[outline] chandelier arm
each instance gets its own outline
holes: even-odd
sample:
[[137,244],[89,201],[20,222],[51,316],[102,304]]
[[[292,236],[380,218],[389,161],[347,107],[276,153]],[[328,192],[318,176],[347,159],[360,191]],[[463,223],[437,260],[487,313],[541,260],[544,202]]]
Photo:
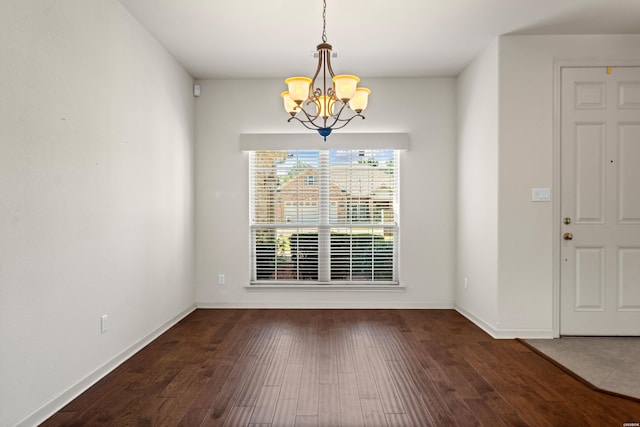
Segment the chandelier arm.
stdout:
[[335,130],[340,129],[344,127],[352,120],[357,117],[359,117],[363,119],[365,119],[365,117],[359,114],[357,114],[352,116],[348,119],[342,119],[338,121],[343,122],[343,123],[338,126],[332,126],[332,129]]
[[[340,119],[340,117],[346,106],[346,104],[341,102],[341,106],[338,112],[333,114],[332,115],[327,117],[324,121],[325,125],[324,127],[332,128],[333,129],[335,124],[340,121],[343,121],[347,119]],[[328,117],[332,117],[333,121],[329,126],[326,125],[327,121]]]
[[[333,118],[333,123],[329,126],[326,125],[326,119],[323,118],[323,124],[319,125],[315,123],[319,116],[310,116],[305,111],[306,120],[300,118],[296,116],[291,117],[286,121],[290,122],[295,119],[308,129],[313,130],[317,130],[323,128],[329,128],[333,130],[340,129],[344,127],[355,118],[358,117],[362,119],[366,119],[363,115],[358,113],[354,113],[351,117],[347,118],[340,118],[340,116],[329,116]],[[335,125],[341,123],[337,126]]]
[[318,76],[322,68],[323,60],[323,52],[319,45],[318,47],[318,64],[315,72],[312,78],[312,81],[310,87],[310,95],[311,95],[315,94],[316,90],[315,83]]
[[[306,119],[306,120],[296,116],[294,116],[288,119],[289,123],[293,119],[295,119],[304,125],[309,129],[316,130],[322,128],[340,129],[346,126],[353,118],[358,117],[364,118],[364,116],[359,113],[349,110],[354,114],[348,118],[341,118],[342,114],[345,110],[346,104],[342,103],[338,112],[325,118],[318,115],[310,115],[304,108],[300,107],[298,111],[302,111]],[[323,123],[319,124],[315,122],[319,120]]]
[[[295,120],[299,121],[302,125],[308,129],[312,130],[316,130],[321,128],[311,121],[306,121],[299,118],[295,116],[288,118],[288,122],[295,119]],[[312,126],[308,125],[311,124]]]
[[319,97],[322,96],[322,92],[320,88],[315,88],[315,89],[311,94],[308,101],[307,100],[307,105],[309,105],[313,102],[316,106],[319,101]]
[[332,68],[331,61],[331,52],[330,49],[326,60],[326,65],[331,77],[335,77],[335,74]]
[[310,115],[303,107],[299,107],[298,111],[302,111],[307,120],[305,120],[297,116],[293,116],[288,120],[289,122],[293,119],[295,119],[301,123],[307,128],[312,130],[316,130],[323,127],[315,123],[319,116],[320,115]]
[[[311,120],[304,120],[299,118],[295,116],[290,118],[286,121],[290,122],[295,119],[308,129],[312,130],[316,130],[322,128],[330,128],[333,130],[340,129],[344,127],[351,121],[355,118],[358,117],[362,119],[366,119],[363,115],[359,114],[355,114],[347,119],[338,119],[334,120],[332,126],[322,126],[318,125]],[[340,123],[340,125],[336,126],[336,123]]]
[[354,117],[360,117],[365,118],[365,116],[360,113],[356,112],[352,110],[348,110],[352,113],[353,113],[351,117],[347,118],[340,118],[340,115],[336,116],[332,116],[335,117],[334,123],[347,121]]
[[[313,122],[320,116],[316,115],[310,115],[303,107],[299,107],[299,111],[302,111],[304,115],[305,115],[309,122]],[[300,119],[298,118],[298,120],[302,120]]]

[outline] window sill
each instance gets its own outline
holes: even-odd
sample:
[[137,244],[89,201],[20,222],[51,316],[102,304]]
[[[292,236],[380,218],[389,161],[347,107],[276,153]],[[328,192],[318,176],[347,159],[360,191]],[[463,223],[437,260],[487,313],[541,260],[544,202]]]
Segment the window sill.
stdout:
[[252,291],[269,290],[313,291],[325,290],[338,291],[350,291],[352,290],[360,292],[365,291],[405,291],[408,286],[401,284],[320,284],[316,283],[312,284],[273,283],[266,284],[262,283],[253,283],[255,284],[246,285],[245,289]]

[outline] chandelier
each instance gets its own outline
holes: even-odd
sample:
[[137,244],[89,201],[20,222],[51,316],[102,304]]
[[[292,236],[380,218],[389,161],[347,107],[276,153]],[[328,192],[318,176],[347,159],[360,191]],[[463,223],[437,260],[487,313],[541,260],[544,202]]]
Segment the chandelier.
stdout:
[[281,93],[284,103],[284,108],[291,116],[288,121],[297,120],[308,129],[315,130],[326,140],[333,130],[345,127],[353,118],[358,117],[364,119],[362,112],[367,106],[370,89],[356,86],[361,79],[353,75],[335,75],[331,65],[331,54],[332,46],[327,43],[326,30],[326,0],[323,0],[323,22],[322,43],[317,46],[318,65],[313,78],[295,76],[285,80],[288,90]]

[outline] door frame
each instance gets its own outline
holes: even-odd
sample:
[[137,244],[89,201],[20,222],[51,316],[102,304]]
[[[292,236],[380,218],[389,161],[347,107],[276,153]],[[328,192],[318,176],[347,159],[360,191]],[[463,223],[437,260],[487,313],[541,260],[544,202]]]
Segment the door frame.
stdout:
[[561,282],[561,222],[562,218],[561,205],[561,131],[562,127],[561,106],[561,72],[563,68],[596,67],[640,67],[640,58],[605,58],[561,58],[554,58],[553,65],[553,163],[552,194],[556,195],[552,200],[553,220],[552,231],[553,235],[552,248],[552,290],[553,297],[552,306],[552,332],[554,338],[560,338]]

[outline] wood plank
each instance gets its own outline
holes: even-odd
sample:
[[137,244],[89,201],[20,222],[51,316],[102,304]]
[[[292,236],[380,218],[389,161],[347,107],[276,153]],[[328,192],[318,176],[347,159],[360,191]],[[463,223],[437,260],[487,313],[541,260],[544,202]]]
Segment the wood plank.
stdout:
[[401,399],[399,398],[397,390],[390,373],[388,367],[378,349],[377,347],[371,349],[368,354],[369,359],[371,362],[372,373],[377,386],[384,412],[388,414],[406,414]]
[[337,369],[339,373],[355,373],[353,358],[353,352],[352,348],[353,343],[351,339],[351,335],[347,328],[339,328],[335,330],[334,341],[336,348],[336,357]]
[[[469,410],[464,402],[457,394],[456,390],[448,381],[438,386],[430,376],[426,369],[434,369],[434,360],[421,361],[422,353],[416,354],[420,349],[415,347],[417,343],[411,334],[398,330],[389,332],[389,340],[395,342],[396,346],[403,350],[400,356],[401,361],[388,361],[389,365],[397,366],[407,371],[406,373],[411,380],[411,384],[415,389],[415,393],[420,396],[420,400],[428,412],[428,418],[437,425],[452,425],[469,423]],[[406,406],[407,413],[411,414]]]
[[288,399],[279,398],[275,409],[274,414],[272,425],[274,426],[291,427],[295,425],[298,399],[296,397],[295,399],[287,398]]
[[265,385],[275,385],[280,386],[282,383],[286,367],[289,361],[289,355],[291,351],[292,343],[292,337],[289,335],[280,335],[272,358],[271,359],[270,365],[265,378]]
[[364,425],[368,427],[377,427],[386,426],[387,423],[380,399],[361,399],[360,401],[362,413],[363,415]]
[[335,336],[333,333],[326,333],[321,335],[319,345],[319,384],[331,384],[338,385],[338,366]]
[[317,427],[318,425],[318,416],[302,415],[297,415],[296,418],[295,427]]
[[298,400],[297,415],[314,416],[318,416],[319,392],[319,366],[318,337],[313,335],[308,337],[307,346],[300,383],[301,386],[299,391]]
[[256,424],[262,424],[260,423],[268,424],[272,422],[280,391],[280,386],[264,386],[257,401],[251,418],[249,423]]
[[423,399],[417,389],[402,361],[387,361],[390,367],[390,370],[406,412],[413,424],[417,426],[437,426],[436,422],[426,407]]
[[351,427],[364,426],[364,421],[358,391],[356,375],[355,373],[339,373],[339,384],[340,414],[342,425]]
[[241,356],[228,377],[209,410],[203,422],[202,426],[214,426],[223,425],[225,420],[232,410],[233,405],[241,391],[249,371],[255,361],[255,356]]
[[385,414],[386,421],[389,427],[412,427],[414,426],[411,420],[407,414]]
[[303,365],[287,365],[284,375],[282,384],[275,411],[274,410],[273,426],[295,426],[299,392],[301,383]]
[[319,395],[319,408],[318,425],[321,427],[341,427],[340,416],[340,403],[339,388],[338,384],[326,383],[320,384]]
[[285,371],[281,388],[280,399],[293,399],[297,400],[299,396],[300,392],[302,377],[303,367],[300,365],[288,365]]
[[230,412],[224,424],[225,427],[247,426],[251,417],[253,408],[251,407],[245,407],[235,406]]
[[367,342],[362,336],[357,336],[352,341],[353,360],[357,361],[354,365],[358,388],[358,394],[361,399],[379,399],[379,396],[372,370],[368,355]]
[[246,375],[246,381],[237,397],[234,406],[255,406],[263,386],[269,367],[266,363],[254,363],[252,367],[248,371]]
[[290,364],[298,365],[302,366],[304,363],[305,356],[307,352],[307,340],[299,338],[300,339],[293,339],[287,363]]
[[188,409],[178,423],[178,427],[185,427],[200,426],[207,414],[207,409],[203,408],[193,407]]
[[198,394],[190,404],[190,407],[195,408],[210,408],[214,403],[218,397],[218,395],[223,388],[238,361],[225,358],[223,359],[215,359],[209,363],[213,363],[211,376],[209,381],[201,387]]

